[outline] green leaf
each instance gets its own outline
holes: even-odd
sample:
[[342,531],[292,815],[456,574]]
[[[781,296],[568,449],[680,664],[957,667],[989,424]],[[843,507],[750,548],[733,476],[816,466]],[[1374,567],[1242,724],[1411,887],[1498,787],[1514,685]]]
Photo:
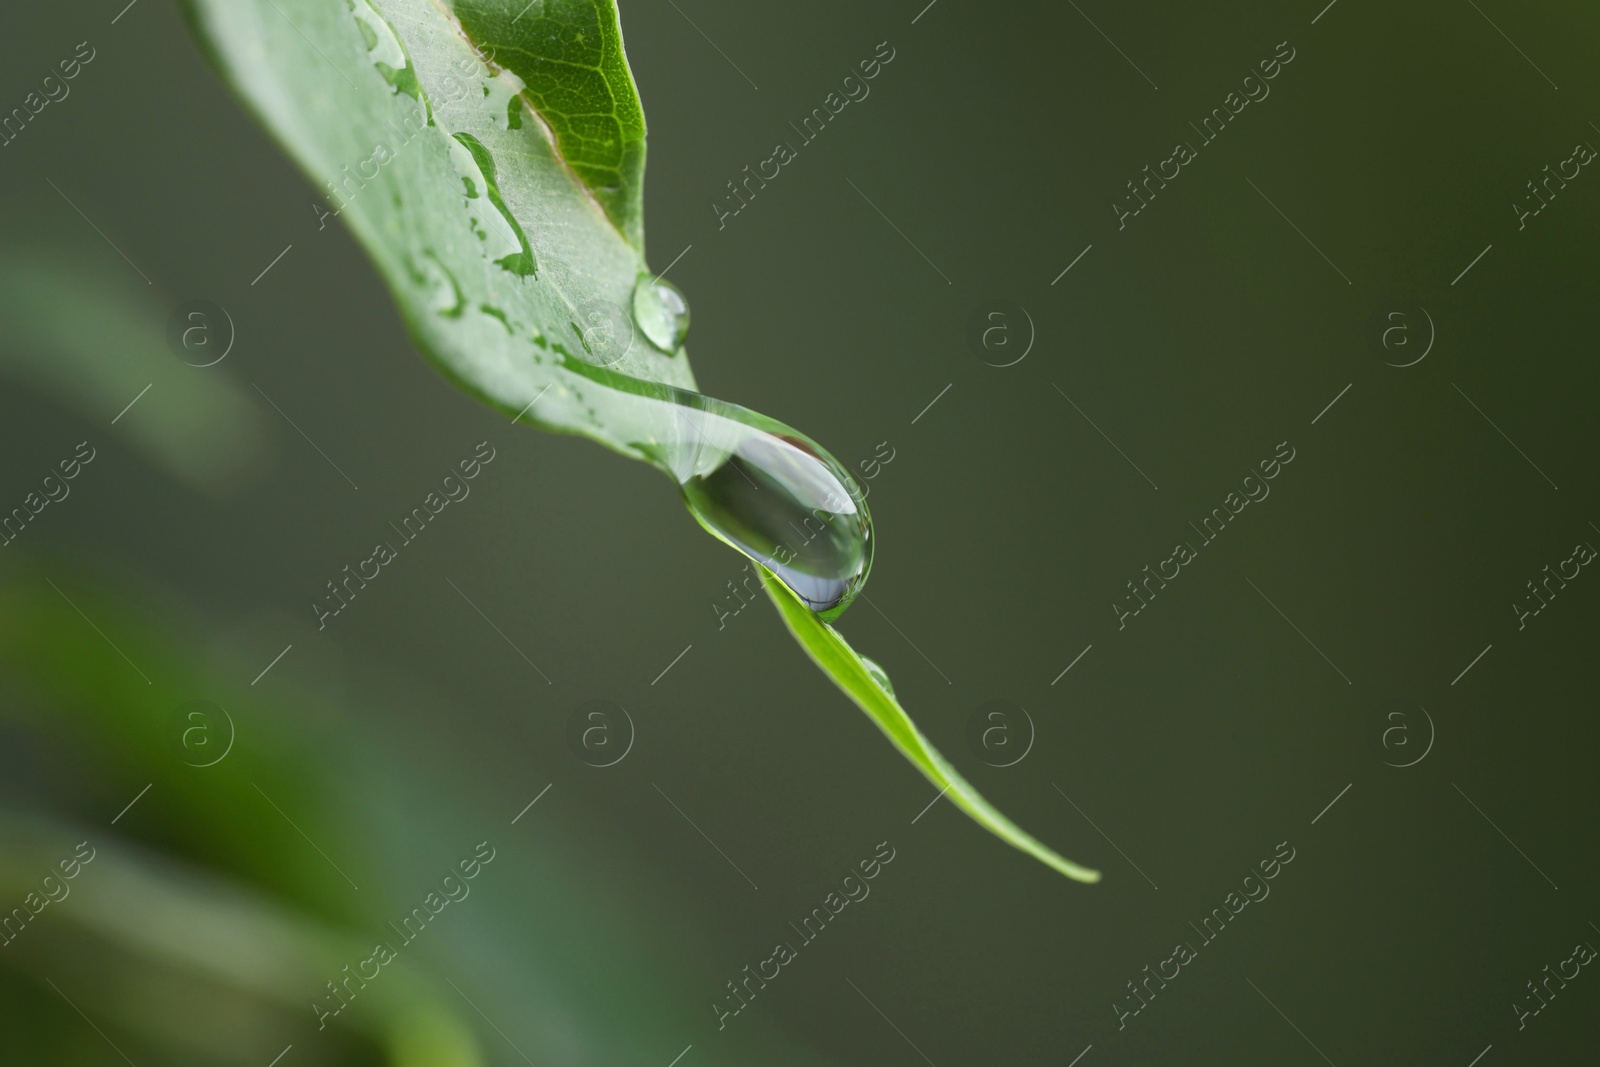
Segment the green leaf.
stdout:
[[[303,167],[327,187],[328,199],[374,258],[419,346],[450,378],[490,405],[553,431],[579,433],[668,472],[685,439],[683,409],[718,405],[697,394],[685,351],[660,351],[633,328],[633,291],[645,273],[640,212],[645,125],[624,57],[615,4],[604,0],[457,0],[452,11],[436,0],[184,0],[221,70]],[[821,666],[874,720],[912,762],[982,826],[1073,879],[1096,881],[1098,874],[1060,858],[1001,815],[926,742],[877,673],[785,589],[776,599],[792,631]]]
[[635,247],[643,249],[642,189],[646,134],[644,117],[623,51],[618,12],[613,4],[587,0],[458,0],[454,11],[469,35],[480,42],[505,42],[493,51],[493,60],[525,82],[524,95],[553,132],[559,154],[602,205],[611,219]]
[[[288,1031],[316,1035],[289,1058],[391,1067],[468,1067],[523,1062],[505,1044],[508,1035],[539,1064],[652,1063],[660,1037],[705,1012],[700,990],[681,981],[685,946],[730,960],[745,948],[716,921],[716,910],[626,849],[604,847],[610,831],[581,804],[543,820],[564,784],[515,826],[485,823],[485,799],[526,771],[483,762],[469,747],[440,750],[436,725],[458,709],[422,697],[428,687],[398,668],[340,655],[338,696],[275,672],[259,689],[246,685],[264,660],[261,631],[240,644],[218,635],[233,623],[188,612],[159,586],[60,568],[12,548],[0,556],[0,732],[10,751],[29,753],[29,775],[52,786],[0,797],[0,898],[15,906],[82,840],[99,851],[60,908],[53,904],[13,944],[0,943],[0,1018],[29,1024],[5,1030],[6,1063],[80,1063],[82,1054],[12,1055],[18,1042],[52,1030],[12,999],[12,968],[34,975],[44,1010],[73,1011],[44,980],[97,1005],[96,1020],[119,1045],[123,1030],[169,1054],[135,1062],[264,1064],[281,1043],[256,1060],[249,1053]],[[452,902],[441,929],[402,946],[391,926],[438,884],[440,864],[460,859],[481,838],[499,850],[459,909]],[[816,1067],[831,1061],[770,1015],[740,1025],[734,1061]],[[321,1032],[313,1001],[333,1003],[326,984],[371,955],[379,940],[392,943],[400,956]],[[197,721],[183,713],[193,699],[231,693]],[[638,909],[639,885],[648,885],[652,908]],[[115,825],[106,822],[138,795],[138,803]],[[36,806],[59,813],[44,820],[21,809]],[[655,920],[658,908],[676,916],[667,930]]]
[[[372,943],[360,933],[329,926],[256,890],[108,837],[103,827],[22,818],[0,810],[0,892],[21,901],[63,857],[84,856],[76,842],[93,843],[79,883],[63,885],[61,901],[74,900],[36,929],[23,928],[8,959],[41,981],[58,976],[74,988],[92,990],[94,1000],[112,1023],[164,1048],[202,1054],[210,1062],[232,1061],[242,1033],[276,1032],[306,1024],[308,1004],[347,963],[370,956]],[[362,993],[363,1010],[335,1024],[387,1052],[392,1067],[481,1067],[487,1061],[461,1008],[441,998],[436,980],[404,955],[387,969],[394,973]],[[188,1010],[166,1009],[169,996],[189,1000]]]
[[973,820],[1007,843],[1028,854],[1070,878],[1087,883],[1099,882],[1100,872],[1065,859],[1012,822],[981,795],[923,736],[894,696],[886,675],[878,665],[855,652],[834,628],[817,617],[784,584],[763,567],[763,582],[790,631],[822,670],[866,713],[906,758]]
[[694,390],[686,352],[663,352],[633,327],[633,289],[645,272],[640,211],[645,125],[623,55],[616,6],[603,0],[460,0],[452,11],[435,0],[184,0],[191,20],[220,71],[322,191],[323,214],[307,217],[312,226],[346,224],[370,254],[420,349],[462,388],[499,410],[552,431],[581,434],[647,463],[667,451],[659,438],[679,432],[669,420],[639,415],[648,405],[636,394],[603,386],[595,374]]

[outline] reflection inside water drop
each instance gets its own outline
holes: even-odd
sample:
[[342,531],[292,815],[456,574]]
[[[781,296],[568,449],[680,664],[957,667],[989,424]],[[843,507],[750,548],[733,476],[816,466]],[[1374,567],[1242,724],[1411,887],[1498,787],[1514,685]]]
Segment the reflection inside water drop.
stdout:
[[633,316],[641,332],[658,348],[673,355],[682,346],[689,327],[689,310],[686,297],[678,288],[664,279],[641,274],[632,294]]

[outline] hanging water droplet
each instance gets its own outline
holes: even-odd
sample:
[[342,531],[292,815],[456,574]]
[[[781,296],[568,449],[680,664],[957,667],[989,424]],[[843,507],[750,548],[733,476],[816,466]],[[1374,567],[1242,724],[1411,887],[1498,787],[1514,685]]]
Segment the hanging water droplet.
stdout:
[[838,617],[862,589],[870,571],[874,549],[871,519],[862,490],[847,469],[818,444],[787,425],[747,409],[680,388],[635,378],[578,357],[552,342],[550,351],[560,356],[560,367],[603,387],[605,419],[611,424],[627,426],[634,453],[666,472],[677,483],[688,509],[707,531],[771,571],[825,622]]
[[773,572],[814,611],[829,621],[842,613],[863,586],[870,569],[873,548],[871,521],[861,494],[850,474],[820,446],[788,427],[750,411],[696,396],[706,407],[680,407],[676,414],[683,431],[674,443],[671,466],[689,509],[706,529]]
[[645,274],[639,277],[632,295],[633,315],[640,329],[651,342],[663,351],[673,355],[682,346],[689,327],[690,318],[687,299],[679,289],[668,281]]

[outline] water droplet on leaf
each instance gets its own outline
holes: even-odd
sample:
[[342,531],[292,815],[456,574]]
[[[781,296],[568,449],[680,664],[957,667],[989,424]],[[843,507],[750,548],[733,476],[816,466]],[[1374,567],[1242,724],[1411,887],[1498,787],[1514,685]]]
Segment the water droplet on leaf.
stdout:
[[641,274],[635,287],[632,298],[633,314],[641,332],[658,348],[670,354],[676,353],[683,343],[689,327],[690,318],[687,299],[679,289],[664,279]]
[[893,685],[886,671],[874,661],[858,653],[857,657],[867,672],[882,689],[892,697],[895,696]]
[[871,520],[858,486],[842,465],[817,444],[785,425],[738,407],[692,395],[702,406],[680,406],[675,415],[682,428],[668,461],[690,511],[707,530],[773,572],[814,611],[829,621],[842,613],[864,585],[871,566],[873,547]]
[[550,349],[561,357],[561,367],[604,388],[606,419],[615,427],[627,426],[631,452],[667,473],[679,487],[688,510],[707,531],[770,571],[825,622],[837,618],[861,591],[869,575],[874,551],[872,524],[861,487],[847,469],[817,443],[787,425],[750,410],[677,387],[633,377],[572,354],[557,342]]

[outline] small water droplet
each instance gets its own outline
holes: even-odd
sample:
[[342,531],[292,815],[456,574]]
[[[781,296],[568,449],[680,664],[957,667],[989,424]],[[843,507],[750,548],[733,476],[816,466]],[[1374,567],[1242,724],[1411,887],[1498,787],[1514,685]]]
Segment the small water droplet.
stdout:
[[657,348],[673,355],[682,346],[689,327],[690,319],[687,299],[678,288],[666,280],[645,274],[638,279],[632,297],[633,315],[641,331]]
[[895,696],[893,685],[886,671],[874,661],[858,653],[857,657],[868,673],[891,697]]

